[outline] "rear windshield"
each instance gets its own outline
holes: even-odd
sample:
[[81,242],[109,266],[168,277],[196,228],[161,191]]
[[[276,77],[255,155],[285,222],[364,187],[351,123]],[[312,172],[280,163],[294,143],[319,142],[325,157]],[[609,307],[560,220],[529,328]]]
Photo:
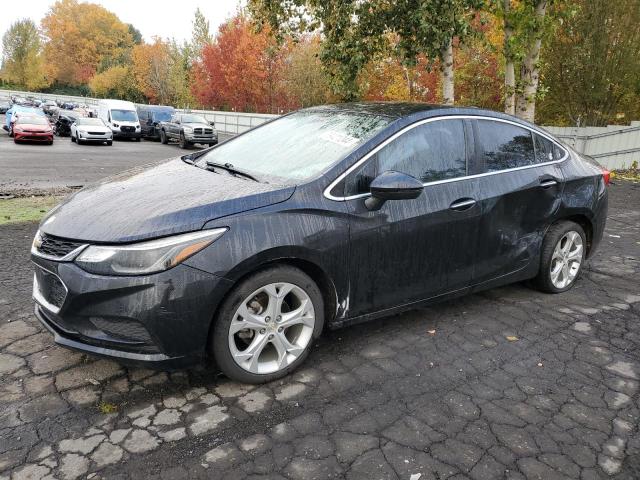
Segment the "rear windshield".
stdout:
[[230,163],[236,168],[259,174],[274,176],[293,181],[308,179],[320,173],[346,156],[389,124],[394,119],[386,116],[355,112],[315,111],[301,111],[277,119],[223,143],[198,160],[198,164],[204,166],[207,161],[220,164]]

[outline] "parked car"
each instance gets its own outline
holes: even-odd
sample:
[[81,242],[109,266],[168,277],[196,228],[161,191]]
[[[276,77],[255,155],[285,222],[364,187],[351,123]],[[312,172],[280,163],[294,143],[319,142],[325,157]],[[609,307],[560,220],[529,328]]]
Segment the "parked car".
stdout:
[[114,138],[132,138],[139,142],[141,138],[141,128],[135,106],[132,102],[117,100],[101,100],[98,104],[98,118],[100,118],[111,128]]
[[5,124],[2,128],[9,133],[9,137],[13,135],[13,125],[18,117],[20,115],[37,116],[46,117],[43,111],[37,108],[24,106],[17,104],[13,104],[9,110],[5,114]]
[[37,142],[44,142],[50,145],[53,144],[53,130],[47,118],[42,116],[20,114],[17,118],[13,125],[12,130],[14,141],[16,144],[24,141]]
[[11,104],[9,101],[1,100],[0,101],[0,114],[6,114],[7,111],[11,108]]
[[76,122],[80,118],[81,118],[77,112],[70,111],[62,109],[60,109],[53,114],[52,120],[54,127],[54,131],[55,135],[62,137],[66,136],[70,136],[71,132],[71,128],[72,124]]
[[105,143],[108,145],[112,145],[113,135],[111,130],[100,118],[86,118],[80,117],[71,124],[70,131],[70,135],[71,141],[80,144],[87,142],[98,143]]
[[51,100],[45,100],[41,106],[42,110],[47,114],[50,115],[59,108],[58,107],[55,101]]
[[224,374],[241,382],[258,383],[281,377],[301,365],[323,328],[349,325],[529,278],[544,292],[559,293],[570,289],[601,240],[606,221],[608,172],[587,156],[581,155],[539,127],[507,115],[480,109],[376,103],[315,107],[279,117],[215,147],[142,170],[136,170],[83,189],[55,209],[41,222],[32,247],[36,314],[61,345],[130,362],[170,365],[184,364],[211,353]]
[[217,133],[212,123],[209,123],[203,116],[192,114],[174,114],[169,121],[160,123],[160,139],[163,144],[167,144],[171,140],[177,140],[181,148],[188,148],[189,146],[197,143],[212,146],[218,144],[218,138]]
[[156,140],[160,140],[160,126],[161,122],[170,121],[175,112],[174,108],[170,106],[148,105],[137,105],[136,108],[141,127],[142,137]]

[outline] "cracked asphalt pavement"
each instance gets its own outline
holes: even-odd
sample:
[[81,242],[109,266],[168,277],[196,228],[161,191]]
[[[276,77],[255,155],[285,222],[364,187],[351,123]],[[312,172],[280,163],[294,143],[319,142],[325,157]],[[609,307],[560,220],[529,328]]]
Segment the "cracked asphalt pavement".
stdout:
[[31,298],[32,271],[27,252],[36,227],[33,223],[0,227],[0,479],[141,479],[219,478],[354,479],[556,479],[640,478],[639,391],[640,365],[640,184],[622,183],[610,186],[610,216],[602,245],[573,290],[561,295],[542,294],[521,283],[394,317],[323,334],[302,369],[289,377],[263,386],[245,386],[223,378],[211,364],[171,373],[129,368],[56,347],[34,316]]

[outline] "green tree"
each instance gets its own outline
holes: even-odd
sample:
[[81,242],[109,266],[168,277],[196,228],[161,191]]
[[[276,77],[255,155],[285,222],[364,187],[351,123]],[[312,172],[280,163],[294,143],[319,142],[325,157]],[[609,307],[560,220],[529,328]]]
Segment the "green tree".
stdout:
[[3,78],[8,81],[28,90],[36,90],[48,84],[44,74],[41,39],[35,23],[30,18],[14,22],[4,35],[2,40],[3,50],[2,66],[1,70]]
[[138,45],[143,43],[143,38],[141,32],[132,24],[127,24],[128,30],[135,45]]
[[572,2],[563,2],[559,0],[494,0],[491,4],[503,21],[504,37],[503,51],[505,70],[504,96],[505,112],[533,122],[535,118],[536,101],[544,95],[544,89],[539,89],[540,73],[540,56],[543,39],[551,36],[561,20],[570,17],[572,10],[571,6]]
[[321,27],[324,39],[320,57],[329,74],[334,90],[345,99],[352,99],[359,96],[358,75],[367,64],[379,54],[388,50],[390,39],[394,39],[395,53],[402,63],[409,66],[415,66],[421,54],[433,60],[440,59],[443,85],[443,96],[446,103],[454,103],[453,38],[463,39],[471,33],[470,23],[476,9],[483,4],[483,0],[373,0],[366,2],[358,0],[249,0],[249,9],[260,22],[268,24],[282,34],[313,31]]
[[548,92],[541,104],[538,119],[543,122],[597,126],[637,119],[640,115],[640,56],[638,52],[640,41],[640,0],[580,0],[576,14],[570,22],[565,22],[555,35],[548,40],[543,57],[543,83]]
[[206,19],[198,7],[194,16],[192,34],[192,44],[193,54],[196,58],[200,58],[203,48],[207,45],[211,44],[213,40],[210,30],[209,22]]

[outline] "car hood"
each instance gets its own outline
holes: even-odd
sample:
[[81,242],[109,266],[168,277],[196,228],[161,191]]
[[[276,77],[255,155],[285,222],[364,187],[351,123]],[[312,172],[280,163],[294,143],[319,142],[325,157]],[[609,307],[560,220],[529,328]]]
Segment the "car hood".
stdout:
[[105,126],[85,125],[78,125],[75,127],[79,130],[84,131],[111,133],[111,129],[110,128]]
[[14,128],[21,128],[26,130],[37,131],[39,132],[44,131],[51,131],[51,127],[46,125],[34,124],[24,123],[14,124]]
[[181,124],[184,126],[188,126],[194,128],[212,128],[212,126],[210,124],[198,122],[191,123],[189,122],[185,122]]
[[[256,182],[240,177],[235,177],[224,171],[210,172],[176,159],[161,164],[136,168],[82,189],[50,212],[41,223],[40,229],[48,234],[71,239],[99,243],[124,243],[198,230],[208,221],[285,201],[293,194],[295,187]],[[224,220],[219,224],[224,227]]]

